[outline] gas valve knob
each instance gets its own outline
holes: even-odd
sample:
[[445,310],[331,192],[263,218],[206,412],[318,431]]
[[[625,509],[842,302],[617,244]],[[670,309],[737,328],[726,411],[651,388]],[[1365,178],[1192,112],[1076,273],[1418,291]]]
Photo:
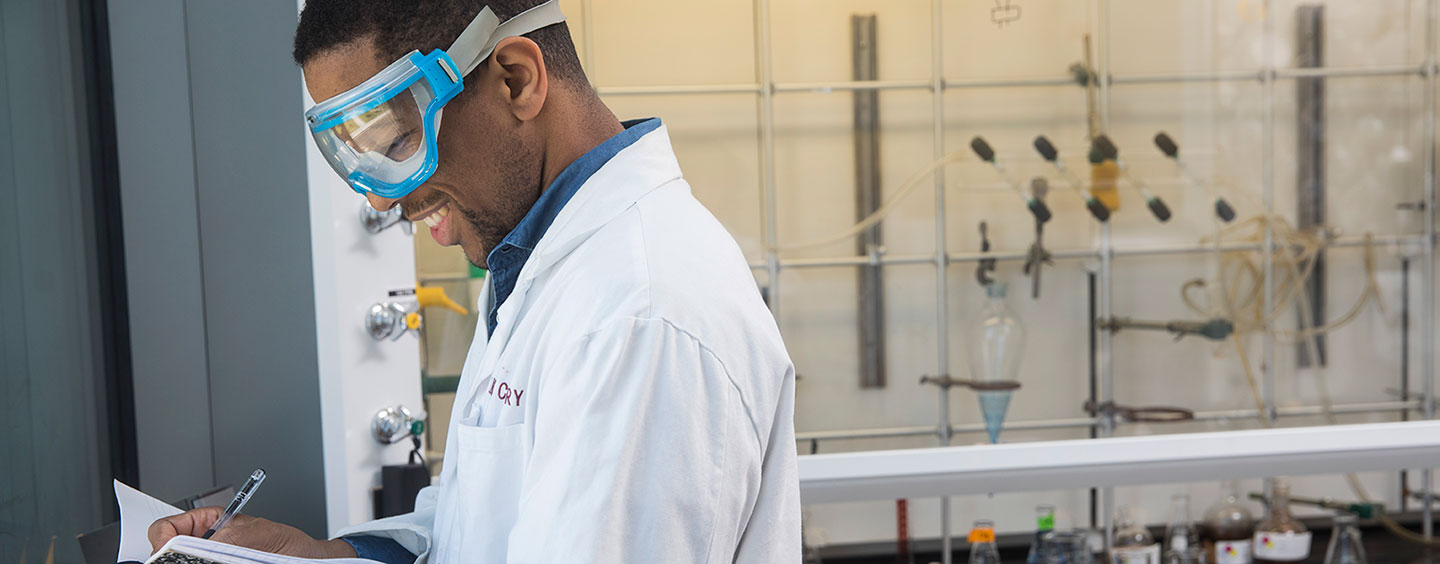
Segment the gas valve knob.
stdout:
[[392,444],[411,436],[417,437],[423,434],[425,429],[424,413],[416,415],[402,405],[397,405],[392,407],[387,407],[376,412],[371,421],[371,432],[375,439],[382,444]]
[[397,340],[406,333],[418,331],[422,325],[421,317],[418,312],[407,311],[405,307],[397,303],[374,303],[366,314],[365,325],[367,332],[377,341],[384,340],[388,338],[393,341]]

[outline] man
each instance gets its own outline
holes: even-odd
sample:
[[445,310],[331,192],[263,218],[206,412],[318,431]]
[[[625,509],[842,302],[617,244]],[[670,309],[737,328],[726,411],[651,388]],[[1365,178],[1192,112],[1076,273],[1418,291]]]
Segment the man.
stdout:
[[[620,124],[588,85],[555,1],[521,0],[310,0],[301,15],[293,52],[316,106],[306,113],[307,124],[333,167],[380,211],[399,205],[408,219],[427,223],[435,242],[461,246],[470,262],[489,269],[476,338],[467,358],[452,415],[440,482],[420,493],[414,513],[352,527],[335,540],[319,541],[287,526],[256,518],[235,518],[214,540],[303,557],[363,557],[389,562],[795,562],[800,558],[799,500],[793,431],[794,370],[739,248],[716,220],[690,194],[659,119]],[[175,535],[199,535],[219,516],[212,507],[157,521],[148,532],[156,548]]]

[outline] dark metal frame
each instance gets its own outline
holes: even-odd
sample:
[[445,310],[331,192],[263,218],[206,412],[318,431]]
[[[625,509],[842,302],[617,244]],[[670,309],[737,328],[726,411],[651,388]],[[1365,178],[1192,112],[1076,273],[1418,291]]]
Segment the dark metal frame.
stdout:
[[[107,0],[78,0],[81,31],[81,59],[88,132],[88,148],[92,166],[91,185],[95,243],[98,336],[101,352],[99,362],[103,408],[105,415],[109,467],[114,478],[138,486],[139,478],[128,304],[121,202]],[[119,517],[112,505],[112,514]]]

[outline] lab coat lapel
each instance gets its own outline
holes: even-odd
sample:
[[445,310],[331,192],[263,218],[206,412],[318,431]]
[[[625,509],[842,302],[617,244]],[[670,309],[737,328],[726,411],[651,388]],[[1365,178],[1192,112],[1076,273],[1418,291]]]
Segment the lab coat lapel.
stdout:
[[589,237],[593,233],[633,206],[641,197],[662,186],[683,177],[673,151],[666,126],[662,125],[618,153],[591,177],[558,216],[538,246],[524,269],[536,268],[533,272],[537,273],[552,266]]
[[643,196],[667,183],[681,178],[681,172],[671,146],[667,128],[662,125],[615,155],[586,181],[556,217],[519,273],[516,286],[497,313],[497,326],[487,351],[485,369],[489,370],[495,357],[491,352],[503,349],[513,331],[529,290],[538,276],[554,266],[593,233],[628,209]]

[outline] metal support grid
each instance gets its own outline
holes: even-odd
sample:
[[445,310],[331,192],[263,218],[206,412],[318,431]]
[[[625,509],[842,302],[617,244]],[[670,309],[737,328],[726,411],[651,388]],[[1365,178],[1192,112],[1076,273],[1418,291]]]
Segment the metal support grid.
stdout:
[[[937,271],[937,363],[941,373],[948,372],[948,264],[982,259],[979,254],[948,254],[946,248],[943,174],[936,174],[937,249],[934,256],[848,257],[833,259],[781,259],[778,254],[773,105],[775,93],[874,90],[931,90],[934,100],[935,158],[943,156],[943,93],[948,88],[1051,87],[1074,84],[1071,78],[949,80],[943,79],[941,0],[932,0],[932,80],[851,81],[775,83],[772,74],[768,0],[754,0],[757,84],[743,84],[595,87],[601,96],[720,94],[757,94],[761,173],[762,237],[765,247],[765,263],[751,266],[767,270],[771,311],[779,318],[779,274],[782,268],[934,263]],[[1424,418],[1433,420],[1434,268],[1436,181],[1437,0],[1427,0],[1426,61],[1420,66],[1277,68],[1272,41],[1265,41],[1264,67],[1259,71],[1234,71],[1116,76],[1109,71],[1109,0],[1096,0],[1099,49],[1097,74],[1107,79],[1097,81],[1102,128],[1109,128],[1109,89],[1115,85],[1160,84],[1230,81],[1259,81],[1264,99],[1262,197],[1267,214],[1274,211],[1274,113],[1276,80],[1295,78],[1417,76],[1425,79],[1425,234],[1418,237],[1423,244],[1422,299],[1422,367],[1423,400],[1419,402]],[[1112,248],[1109,223],[1102,224],[1095,249],[1055,251],[1056,259],[1098,259],[1100,268],[1099,315],[1104,318],[1111,316],[1112,266],[1114,257],[1210,252],[1214,246],[1159,247],[1116,251]],[[950,425],[947,393],[940,391],[940,427],[917,427],[846,432],[797,433],[797,440],[825,440],[937,435],[947,445],[953,433],[982,429],[977,425]],[[1276,409],[1274,399],[1274,337],[1266,332],[1262,368],[1265,417],[1272,422],[1279,416],[1318,414],[1319,407]],[[1099,427],[1101,437],[1112,436],[1116,421],[1111,417],[1027,421],[1008,424],[1007,429]],[[1108,332],[1101,331],[1098,358],[1102,402],[1113,399],[1112,345]],[[1411,409],[1413,401],[1336,406],[1336,413]],[[1103,488],[1102,512],[1107,542],[1113,537],[1113,488]],[[1273,253],[1264,253],[1264,306],[1268,311],[1273,295]],[[1200,420],[1234,419],[1258,416],[1254,409],[1196,413]],[[942,540],[944,562],[951,563],[948,497],[942,504]],[[585,0],[586,63],[594,65],[590,0]],[[1275,38],[1275,0],[1266,0],[1262,36]],[[1251,250],[1274,247],[1274,232],[1267,226],[1263,246],[1225,246],[1221,250]],[[1427,538],[1433,535],[1433,505],[1425,498],[1423,532]],[[982,258],[1018,260],[1024,257],[1018,253],[993,253]],[[1432,470],[1422,470],[1424,492],[1433,491]],[[1333,242],[1331,247],[1356,246],[1363,242],[1353,240]],[[1413,241],[1417,236],[1378,238],[1392,242]]]
[[[949,310],[948,255],[947,248],[945,174],[941,171],[934,175],[935,188],[936,244],[934,259],[936,278],[937,369],[939,374],[949,374]],[[932,56],[931,79],[933,114],[933,159],[944,158],[944,93],[942,0],[932,0],[932,17],[931,40]],[[942,564],[951,564],[953,556],[950,497],[942,497],[941,502]],[[939,401],[939,437],[942,446],[950,444],[952,435],[952,425],[950,420],[949,391],[948,387],[940,387],[938,391]]]
[[[1101,226],[1098,245],[1100,250],[1100,272],[1097,278],[1098,288],[1097,313],[1101,319],[1113,318],[1112,304],[1113,290],[1113,261],[1115,257],[1110,222],[1104,222]],[[1096,361],[1098,365],[1098,403],[1103,404],[1114,401],[1113,377],[1113,341],[1111,331],[1098,331]],[[1098,28],[1095,32],[1097,52],[1095,74],[1104,77],[1111,77],[1110,54],[1110,0],[1096,0],[1097,15],[1093,20]],[[1107,486],[1098,491],[1100,518],[1104,535],[1103,543],[1108,552],[1115,534],[1115,511],[1114,488]],[[1110,132],[1110,100],[1111,80],[1098,81],[1096,93],[1101,132]],[[1108,412],[1100,420],[1095,436],[1101,438],[1113,436],[1116,422],[1113,412]],[[1096,497],[1092,488],[1092,500]],[[1090,323],[1097,321],[1091,318]]]
[[[1116,249],[1088,248],[1056,249],[1049,250],[1055,260],[1100,260],[1108,255],[1111,259],[1153,256],[1167,256],[1209,253],[1216,251],[1217,245],[1207,244],[1173,244]],[[859,256],[780,259],[781,269],[849,267],[872,265],[905,265],[934,264],[935,256],[927,254],[898,254],[892,255],[878,254],[874,256]],[[947,254],[946,262],[950,264],[977,262],[981,260],[994,260],[1002,262],[1023,260],[1028,257],[1024,251],[999,251],[987,253],[972,252]],[[1379,235],[1370,240],[1376,246],[1394,246],[1410,244],[1422,244],[1425,236],[1421,234],[1405,235]],[[1360,248],[1366,245],[1367,239],[1363,237],[1341,237],[1327,243],[1326,249]],[[1245,251],[1259,251],[1264,248],[1263,244],[1245,243],[1225,243],[1217,246],[1220,252]],[[768,266],[763,263],[751,263],[750,268],[763,271]]]
[[757,44],[755,52],[757,77],[760,85],[757,109],[759,120],[759,160],[761,172],[761,208],[764,215],[762,234],[765,248],[768,278],[768,305],[777,322],[780,323],[780,268],[778,250],[777,219],[777,207],[774,136],[775,132],[774,115],[774,87],[771,51],[770,7],[769,0],[754,0],[754,34]]
[[[1304,78],[1426,77],[1426,65],[1396,65],[1369,68],[1343,67],[1294,68],[1162,74],[1108,75],[1107,80],[1098,81],[1102,86],[1125,85],[1157,85],[1205,82],[1252,82],[1262,84],[1270,77],[1277,80]],[[936,82],[929,80],[878,80],[874,81],[822,81],[786,83],[771,83],[770,91],[776,93],[829,93],[862,90],[937,90]],[[603,96],[759,94],[764,91],[760,84],[741,83],[736,84],[661,85],[647,86],[597,86],[596,91]],[[1024,78],[943,79],[938,87],[942,90],[959,89],[1029,87],[1054,87],[1075,85],[1075,79],[1068,77]]]
[[[1422,359],[1420,372],[1422,380],[1425,419],[1434,419],[1435,413],[1433,369],[1434,365],[1435,329],[1434,323],[1436,200],[1437,101],[1437,57],[1440,53],[1437,25],[1437,0],[1427,0],[1425,30],[1426,45],[1424,70],[1425,96],[1424,147],[1426,152],[1424,190],[1425,236],[1423,242],[1422,303]],[[1422,472],[1423,503],[1422,534],[1429,540],[1434,534],[1433,470],[1426,467]]]

